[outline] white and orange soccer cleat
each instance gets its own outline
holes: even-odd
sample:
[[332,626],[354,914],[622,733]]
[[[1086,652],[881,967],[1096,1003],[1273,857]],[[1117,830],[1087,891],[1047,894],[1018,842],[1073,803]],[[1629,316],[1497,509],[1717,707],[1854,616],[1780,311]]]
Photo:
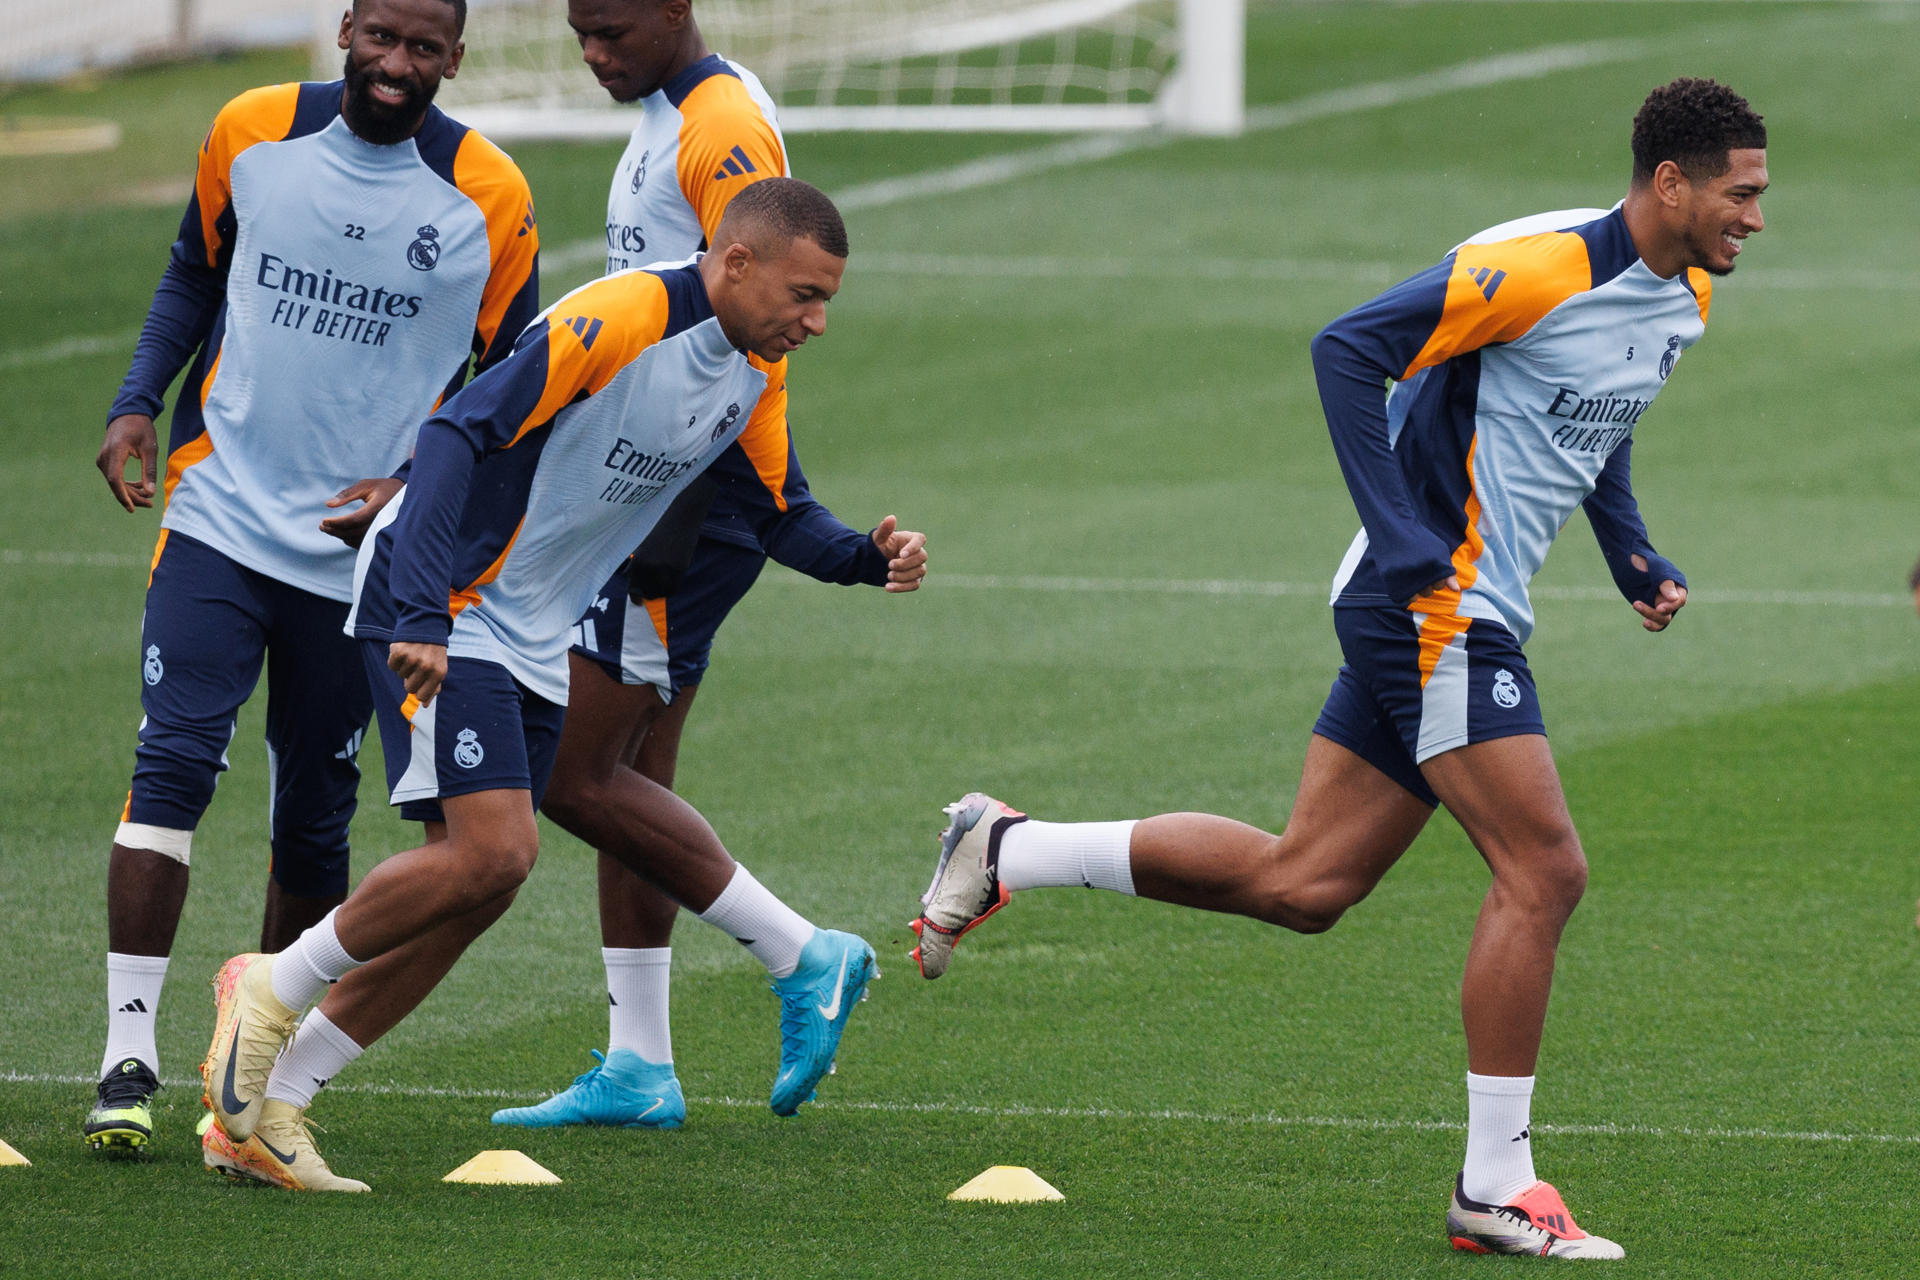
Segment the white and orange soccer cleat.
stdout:
[[1613,1260],[1624,1258],[1624,1249],[1613,1241],[1586,1233],[1577,1225],[1558,1191],[1548,1182],[1538,1181],[1506,1205],[1489,1205],[1467,1198],[1458,1177],[1447,1217],[1448,1234],[1454,1249],[1478,1253],[1522,1254],[1557,1258]]
[[250,1180],[289,1190],[353,1192],[370,1191],[368,1184],[334,1174],[315,1148],[304,1110],[286,1102],[275,1100],[266,1102],[251,1138],[236,1143],[216,1123],[208,1127],[202,1137],[204,1167],[234,1180]]
[[274,994],[271,983],[273,956],[251,953],[230,958],[215,975],[216,1025],[207,1058],[202,1062],[203,1101],[229,1136],[241,1143],[251,1136],[260,1114],[266,1084],[277,1056],[294,1033],[300,1012],[286,1008]]
[[958,940],[1008,903],[1011,894],[998,879],[999,844],[1006,829],[1028,817],[983,793],[970,793],[944,810],[951,821],[940,837],[941,852],[930,887],[922,897],[923,915],[910,923],[921,943],[910,953],[925,978],[934,979],[945,973]]

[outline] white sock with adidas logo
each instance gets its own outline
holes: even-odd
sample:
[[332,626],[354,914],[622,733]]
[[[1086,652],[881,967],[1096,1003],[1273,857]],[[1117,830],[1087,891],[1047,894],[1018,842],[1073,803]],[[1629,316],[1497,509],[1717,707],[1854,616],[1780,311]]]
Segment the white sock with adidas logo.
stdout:
[[159,1070],[155,1030],[157,1007],[170,959],[165,956],[142,956],[109,952],[107,956],[108,1034],[100,1071],[100,1079],[129,1058],[139,1059],[157,1074]]
[[359,1057],[364,1049],[315,1007],[306,1014],[292,1039],[276,1061],[264,1091],[265,1098],[289,1102],[302,1109],[310,1105],[315,1094],[340,1070]]
[[1536,1077],[1483,1076],[1468,1072],[1467,1077],[1469,1111],[1467,1148],[1462,1174],[1462,1189],[1468,1197],[1492,1205],[1509,1204],[1537,1180],[1530,1151],[1530,1103]]

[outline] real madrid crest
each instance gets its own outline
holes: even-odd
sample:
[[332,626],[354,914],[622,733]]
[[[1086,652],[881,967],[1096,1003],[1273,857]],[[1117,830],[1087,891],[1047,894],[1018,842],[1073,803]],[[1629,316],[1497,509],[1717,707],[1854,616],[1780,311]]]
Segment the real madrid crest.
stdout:
[[429,223],[417,229],[417,237],[407,248],[407,261],[411,267],[419,271],[432,271],[437,264],[442,248],[438,240],[439,232]]
[[1681,351],[1681,337],[1676,334],[1669,337],[1659,365],[1659,376],[1663,382],[1668,379],[1676,364]]
[[632,194],[638,195],[646,177],[648,163],[650,156],[650,150],[643,152],[635,166],[631,180],[630,189]]
[[477,732],[470,728],[463,728],[458,732],[452,754],[457,764],[464,769],[473,769],[484,761],[485,752],[478,740]]
[[730,403],[724,417],[713,429],[710,437],[711,441],[717,442],[727,431],[731,429],[741,414],[741,406],[737,403]]

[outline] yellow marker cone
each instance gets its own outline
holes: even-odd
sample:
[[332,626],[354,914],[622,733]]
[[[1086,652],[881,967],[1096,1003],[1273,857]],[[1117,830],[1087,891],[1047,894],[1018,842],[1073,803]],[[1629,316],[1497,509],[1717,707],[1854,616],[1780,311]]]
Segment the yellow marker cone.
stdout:
[[0,1140],[0,1166],[30,1166],[31,1162],[21,1153],[3,1140]]
[[514,1150],[489,1150],[480,1153],[445,1176],[442,1181],[479,1184],[532,1185],[561,1183],[561,1179],[520,1151]]
[[1065,1200],[1062,1193],[1030,1169],[1022,1166],[993,1166],[948,1195],[948,1200],[1017,1203]]

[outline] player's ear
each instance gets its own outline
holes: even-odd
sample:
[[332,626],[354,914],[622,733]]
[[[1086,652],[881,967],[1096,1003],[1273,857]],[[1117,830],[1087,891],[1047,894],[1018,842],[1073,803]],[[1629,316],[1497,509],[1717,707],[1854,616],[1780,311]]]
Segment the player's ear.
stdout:
[[1691,183],[1677,163],[1671,160],[1662,160],[1656,168],[1652,181],[1654,192],[1663,205],[1670,208],[1677,208],[1683,200]]
[[662,7],[662,16],[669,30],[677,31],[683,29],[689,20],[691,11],[690,0],[666,0]]
[[755,255],[752,249],[745,244],[736,241],[728,245],[723,254],[723,260],[729,280],[735,283],[742,282],[755,262]]
[[442,79],[452,79],[457,75],[464,53],[464,41],[456,39],[442,74]]
[[342,50],[348,50],[351,44],[353,25],[353,16],[351,7],[343,13],[337,39],[337,46]]

